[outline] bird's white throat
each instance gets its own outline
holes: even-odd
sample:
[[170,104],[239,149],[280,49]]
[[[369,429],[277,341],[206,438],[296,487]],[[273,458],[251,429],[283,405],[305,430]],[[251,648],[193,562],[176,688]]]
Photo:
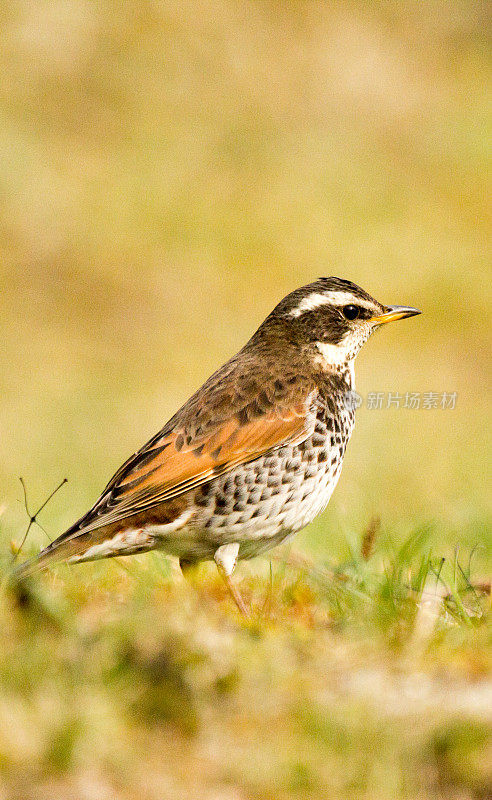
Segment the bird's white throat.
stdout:
[[339,373],[345,373],[348,379],[347,382],[351,390],[355,390],[355,373],[354,368],[355,354],[351,352],[348,347],[344,347],[342,342],[340,345],[331,344],[324,342],[315,342],[319,355],[316,360],[319,366],[325,371],[331,371]]

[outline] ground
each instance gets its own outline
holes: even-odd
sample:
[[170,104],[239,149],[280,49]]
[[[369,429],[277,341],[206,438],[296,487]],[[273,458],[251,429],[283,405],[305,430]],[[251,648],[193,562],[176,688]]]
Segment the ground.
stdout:
[[202,565],[185,581],[177,565],[158,554],[81,566],[60,566],[49,575],[4,589],[0,621],[4,649],[1,668],[0,751],[3,796],[19,798],[120,798],[222,800],[281,800],[289,798],[337,798],[486,800],[492,785],[492,691],[489,637],[490,584],[470,567],[464,553],[448,563],[429,554],[430,530],[418,530],[399,549],[380,533],[373,521],[346,560],[333,568],[291,549],[277,551],[269,565],[240,565],[237,578],[251,608],[250,619],[241,618],[212,565]]

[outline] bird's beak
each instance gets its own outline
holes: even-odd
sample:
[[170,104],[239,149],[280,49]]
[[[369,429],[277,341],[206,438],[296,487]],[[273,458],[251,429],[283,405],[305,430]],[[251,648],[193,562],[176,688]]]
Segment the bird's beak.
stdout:
[[378,325],[416,315],[420,314],[422,312],[414,307],[400,306],[388,306],[383,314],[371,318],[372,322]]

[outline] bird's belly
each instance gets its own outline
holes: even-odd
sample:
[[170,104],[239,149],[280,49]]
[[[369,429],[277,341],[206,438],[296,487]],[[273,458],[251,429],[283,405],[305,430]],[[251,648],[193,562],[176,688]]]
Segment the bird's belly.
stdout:
[[341,469],[346,442],[319,435],[299,446],[287,446],[240,467],[195,490],[191,502],[195,510],[189,523],[180,531],[175,531],[169,541],[162,543],[164,548],[184,558],[196,559],[211,558],[217,547],[232,542],[240,543],[239,558],[249,558],[277,544],[291,534],[297,532],[311,522],[326,506],[336,485]]

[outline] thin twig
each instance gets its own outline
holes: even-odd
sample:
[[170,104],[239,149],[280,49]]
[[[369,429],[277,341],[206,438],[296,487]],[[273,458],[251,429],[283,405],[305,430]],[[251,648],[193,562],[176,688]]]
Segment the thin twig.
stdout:
[[50,540],[49,536],[41,524],[38,522],[37,517],[55,495],[68,480],[66,477],[60,483],[50,494],[34,514],[29,511],[29,509],[26,486],[23,478],[20,476],[20,481],[23,489],[25,510],[29,518],[29,521],[21,543],[13,555],[12,564],[15,562],[21,551],[26,541],[31,528],[33,524],[37,524]]
[[458,561],[457,563],[458,569],[459,569],[464,579],[467,586],[471,591],[477,607],[480,613],[484,613],[475,587],[471,582],[468,577],[465,573]]

